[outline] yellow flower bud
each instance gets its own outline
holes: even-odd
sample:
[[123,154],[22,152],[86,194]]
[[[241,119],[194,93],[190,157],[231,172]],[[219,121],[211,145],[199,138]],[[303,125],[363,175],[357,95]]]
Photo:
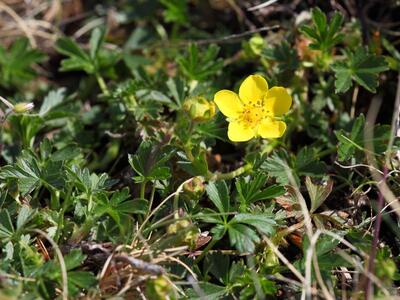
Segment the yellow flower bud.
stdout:
[[148,280],[146,286],[146,293],[149,299],[158,299],[156,300],[170,299],[171,296],[173,291],[171,286],[169,282],[165,277],[166,276],[162,275],[154,279]]
[[13,111],[18,114],[19,113],[23,113],[28,112],[28,111],[33,109],[34,105],[31,101],[31,103],[26,103],[22,102],[20,103],[16,103],[18,104],[14,105]]
[[176,234],[177,232],[177,226],[174,222],[174,224],[170,224],[167,228],[167,233],[170,234]]
[[252,36],[254,37],[250,38],[249,43],[250,48],[254,54],[259,55],[260,55],[264,47],[264,41],[263,37],[256,35],[258,36]]
[[195,96],[197,97],[192,97],[187,99],[183,104],[183,108],[188,114],[192,120],[198,122],[202,122],[210,120],[215,115],[216,109],[214,102],[210,101],[209,102],[206,98],[199,96]]
[[191,181],[184,184],[183,187],[183,192],[182,196],[186,201],[186,199],[191,200],[197,200],[201,197],[205,190],[205,186],[203,181],[200,177],[196,177],[191,180]]

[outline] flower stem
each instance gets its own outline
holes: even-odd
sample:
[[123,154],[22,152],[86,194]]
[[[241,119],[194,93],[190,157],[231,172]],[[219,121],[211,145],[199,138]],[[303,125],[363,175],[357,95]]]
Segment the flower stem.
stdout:
[[215,173],[209,172],[207,178],[210,181],[227,180],[232,179],[248,171],[252,168],[252,165],[251,164],[247,164],[235,170],[227,173],[223,173],[217,172]]
[[140,199],[145,199],[145,192],[147,181],[143,181],[141,184],[140,189]]
[[110,96],[110,91],[108,89],[103,77],[100,74],[96,73],[96,79],[101,90],[104,94],[104,95],[109,96]]

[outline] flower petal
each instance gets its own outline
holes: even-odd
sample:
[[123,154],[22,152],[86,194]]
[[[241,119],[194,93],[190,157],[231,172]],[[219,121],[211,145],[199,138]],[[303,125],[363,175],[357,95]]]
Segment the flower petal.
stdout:
[[226,116],[230,118],[236,118],[242,110],[243,105],[242,104],[237,94],[232,91],[228,90],[220,90],[222,91],[217,92],[214,97],[214,101],[218,107],[221,112]]
[[246,128],[242,126],[239,122],[230,122],[228,128],[228,136],[231,141],[238,142],[242,142],[247,141],[251,139],[255,136],[254,130],[250,128]]
[[244,80],[239,89],[239,95],[241,100],[245,103],[255,102],[259,100],[262,100],[265,94],[267,93],[268,89],[268,84],[267,82],[262,76],[258,75],[250,75]]
[[290,108],[292,103],[292,99],[285,88],[281,87],[271,87],[273,88],[269,89],[265,96],[264,101],[264,106],[267,112],[267,115],[278,116],[280,116],[288,112]]
[[271,119],[264,119],[260,124],[258,128],[258,135],[259,135],[263,138],[277,138],[281,137],[284,133],[286,129],[286,125],[285,122],[281,121],[275,121]]

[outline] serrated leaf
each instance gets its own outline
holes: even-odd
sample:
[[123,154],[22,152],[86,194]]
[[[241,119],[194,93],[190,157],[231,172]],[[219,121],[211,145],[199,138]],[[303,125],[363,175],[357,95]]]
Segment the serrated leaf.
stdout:
[[352,85],[352,80],[356,81],[359,84],[369,91],[375,93],[378,85],[378,77],[379,73],[388,70],[388,66],[384,58],[367,52],[364,47],[358,47],[354,53],[348,52],[346,61],[336,61],[331,67],[335,74],[335,83],[336,93],[346,92]]
[[64,100],[66,88],[60,88],[59,89],[52,91],[50,91],[46,97],[44,99],[42,104],[40,108],[39,115],[42,117],[46,115],[49,111],[58,105]]
[[135,182],[139,182],[153,180],[161,180],[169,178],[171,174],[169,168],[165,165],[175,152],[176,151],[172,147],[167,145],[163,146],[156,146],[153,142],[149,141],[143,141],[140,145],[135,155],[128,154],[128,159],[129,163],[133,169],[139,176],[134,177]]
[[214,204],[217,208],[220,213],[226,213],[230,211],[230,200],[228,187],[225,181],[220,181],[216,182],[210,182],[207,186],[206,188],[207,194],[209,198]]
[[324,184],[314,184],[311,179],[310,177],[306,177],[306,185],[308,193],[310,197],[311,204],[310,213],[312,213],[316,211],[323,203],[327,198],[331,192],[333,187],[333,181],[329,180]]
[[319,161],[316,155],[315,149],[313,148],[303,147],[299,152],[296,157],[296,164],[295,169],[297,174],[301,176],[323,176],[326,171],[326,166],[324,162]]
[[80,70],[84,71],[89,74],[93,74],[95,72],[96,68],[88,54],[79,47],[76,42],[69,38],[65,37],[58,39],[55,46],[57,51],[64,55],[68,57],[61,62],[61,66],[60,71],[71,71]]
[[76,268],[80,266],[86,258],[87,256],[83,254],[81,250],[79,249],[72,249],[68,254],[64,256],[65,265],[67,270],[68,271]]
[[300,27],[300,31],[312,40],[312,42],[309,46],[311,49],[318,50],[325,52],[328,52],[337,44],[343,39],[343,34],[340,33],[340,28],[343,22],[343,16],[336,11],[334,15],[328,24],[326,16],[318,7],[312,9],[312,17],[313,25],[312,27],[304,25]]
[[105,30],[98,28],[96,28],[92,31],[89,43],[90,47],[90,57],[94,62],[96,58],[103,42],[105,34]]
[[291,172],[291,168],[289,164],[288,163],[289,159],[286,152],[275,152],[262,163],[261,168],[261,169],[266,171],[270,176],[276,177],[277,181],[282,184],[286,184],[289,183],[288,171],[289,172]]
[[216,73],[223,67],[223,60],[217,57],[219,52],[219,47],[213,44],[208,47],[206,51],[200,53],[198,48],[195,44],[191,44],[188,48],[188,54],[185,56],[178,56],[176,60],[179,66],[182,73],[191,80],[203,81]]
[[28,39],[24,38],[16,39],[8,50],[0,46],[0,85],[7,88],[18,86],[22,86],[37,76],[37,74],[33,67],[33,65],[43,61],[46,57],[43,53],[36,49],[31,49]]
[[204,300],[202,299],[216,300],[221,299],[222,296],[226,294],[226,292],[227,292],[225,287],[216,285],[208,282],[199,282],[198,285],[198,289],[199,293],[197,293],[195,289],[188,289],[187,292],[187,296],[188,296],[190,300]]
[[283,41],[282,43],[272,48],[267,48],[262,51],[262,55],[267,58],[277,63],[277,67],[279,72],[292,71],[296,70],[299,65],[299,60],[297,54],[296,48],[291,47],[287,41]]
[[242,253],[248,252],[253,253],[255,249],[255,243],[259,243],[260,239],[255,231],[251,228],[243,224],[237,223],[229,224],[228,233],[231,245],[234,246]]
[[241,213],[236,215],[235,216],[230,222],[230,224],[239,223],[241,223],[253,226],[256,228],[261,232],[268,235],[272,235],[274,232],[274,227],[276,223],[272,214],[255,214],[245,213]]

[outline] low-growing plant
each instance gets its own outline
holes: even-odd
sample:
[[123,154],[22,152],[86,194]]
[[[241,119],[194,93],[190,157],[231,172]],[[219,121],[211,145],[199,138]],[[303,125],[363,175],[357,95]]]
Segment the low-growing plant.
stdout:
[[[397,297],[399,280],[399,164],[398,113],[400,98],[400,56],[397,42],[382,27],[372,28],[370,16],[347,17],[342,12],[355,13],[332,0],[341,11],[332,11],[326,3],[311,9],[304,3],[273,3],[250,7],[239,1],[132,1],[122,3],[111,1],[96,6],[96,14],[107,8],[107,22],[83,16],[88,22],[73,35],[60,36],[47,52],[29,48],[27,39],[17,39],[8,46],[0,46],[1,154],[0,181],[0,299],[368,299]],[[264,13],[278,8],[298,16],[296,21],[283,15],[272,20],[280,26],[254,28]],[[237,26],[251,26],[248,31],[239,34]],[[399,3],[384,4],[399,12]],[[135,8],[147,11],[142,14],[135,13]]]

